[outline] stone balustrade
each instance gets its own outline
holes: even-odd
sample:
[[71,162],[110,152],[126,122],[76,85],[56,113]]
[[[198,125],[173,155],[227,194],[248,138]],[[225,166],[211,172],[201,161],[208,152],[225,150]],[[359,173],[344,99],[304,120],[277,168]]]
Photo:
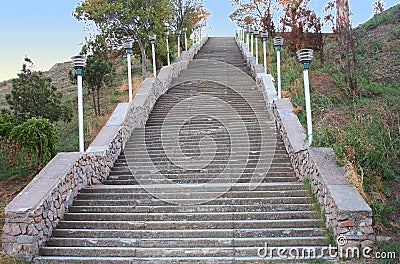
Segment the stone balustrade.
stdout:
[[307,143],[307,137],[301,124],[297,116],[293,112],[293,107],[289,99],[278,99],[272,75],[264,73],[263,66],[255,64],[255,60],[247,50],[247,45],[238,40],[239,47],[245,57],[248,66],[250,67],[259,87],[262,91],[269,111],[275,119],[279,130],[293,167],[299,180],[303,180],[305,177],[310,180],[311,188],[324,212],[327,227],[332,230],[335,238],[344,237],[347,242],[345,247],[362,247],[371,246],[375,238],[374,231],[372,227],[372,210],[355,187],[350,184],[347,179],[345,169],[337,166],[336,157],[332,148],[319,148],[309,147]]
[[168,90],[173,78],[177,77],[181,71],[187,68],[190,62],[209,38],[205,37],[201,43],[193,46],[172,64],[164,67],[159,71],[157,79],[147,78],[138,89],[132,103],[119,103],[109,120],[89,147],[85,153],[58,153],[39,173],[15,198],[5,209],[5,222],[2,237],[2,248],[10,256],[30,260],[39,253],[39,249],[51,236],[59,221],[63,219],[65,213],[73,202],[79,191],[84,187],[97,184],[108,177],[110,171],[121,152],[134,129],[144,127],[151,111],[158,98]]

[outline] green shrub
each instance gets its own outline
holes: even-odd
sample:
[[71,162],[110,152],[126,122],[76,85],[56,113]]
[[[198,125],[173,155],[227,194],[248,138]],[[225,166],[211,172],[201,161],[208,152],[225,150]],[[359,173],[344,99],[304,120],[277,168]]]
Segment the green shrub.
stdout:
[[38,169],[47,163],[47,162],[51,160],[56,153],[57,135],[55,127],[49,120],[41,118],[32,118],[20,125],[14,127],[11,132],[11,139],[15,140],[20,147],[24,149],[25,152],[35,158]]

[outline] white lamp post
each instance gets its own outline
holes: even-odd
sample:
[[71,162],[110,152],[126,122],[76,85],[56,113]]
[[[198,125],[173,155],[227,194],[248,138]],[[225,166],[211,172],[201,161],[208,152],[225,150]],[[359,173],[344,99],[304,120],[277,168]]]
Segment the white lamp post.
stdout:
[[75,69],[77,77],[78,91],[78,110],[79,142],[79,150],[81,153],[84,152],[84,121],[83,116],[84,118],[83,105],[83,80],[82,78],[83,74],[83,70],[86,65],[86,58],[87,57],[78,55],[71,58],[72,60],[74,70]]
[[280,66],[281,62],[280,63],[281,58],[280,54],[281,48],[283,44],[284,40],[282,37],[277,37],[273,39],[274,45],[276,47],[277,55],[277,75],[278,81],[278,98],[281,98],[281,89],[282,91],[281,82],[281,70]]
[[266,42],[268,37],[268,33],[265,31],[264,30],[261,34],[261,36],[263,43],[263,58],[264,68],[264,72],[266,75],[268,71],[267,70],[267,55]]
[[312,122],[311,103],[310,98],[309,77],[308,73],[313,56],[313,50],[311,49],[302,49],[296,52],[298,61],[302,63],[303,69],[304,79],[305,95],[306,107],[307,125],[307,129],[309,146],[313,145],[312,144],[313,139]]
[[129,96],[129,102],[132,102],[133,97],[132,84],[132,77],[131,58],[131,52],[133,45],[133,41],[131,40],[129,40],[124,43],[124,47],[126,51],[128,67],[128,78]]
[[246,38],[247,50],[249,53],[250,49],[250,27],[248,24],[246,30],[247,35]]
[[156,35],[150,35],[149,38],[150,41],[152,46],[152,51],[153,67],[154,77],[156,80],[157,76],[156,59],[155,47]]
[[257,66],[259,62],[258,61],[258,42],[259,30],[254,30],[255,46],[255,54],[256,60],[256,64]]
[[245,25],[243,22],[241,25],[241,30],[242,28],[241,33],[242,33],[241,38],[242,42],[245,42]]
[[251,27],[250,31],[251,43],[250,42],[251,47],[251,51],[249,52],[251,52],[251,56],[255,55],[254,54],[254,31]]
[[192,28],[192,32],[191,36],[192,46],[194,46],[196,44],[195,39],[195,30],[196,29]]
[[178,40],[178,59],[180,56],[180,52],[181,54],[180,47],[180,43],[181,31],[177,31],[176,33]]
[[170,60],[170,55],[169,40],[169,32],[167,31],[168,32],[164,32],[165,36],[166,36],[166,40],[167,54],[167,61],[169,67],[171,63]]
[[185,41],[185,51],[189,50],[188,49],[187,34],[187,28],[183,28],[184,35]]

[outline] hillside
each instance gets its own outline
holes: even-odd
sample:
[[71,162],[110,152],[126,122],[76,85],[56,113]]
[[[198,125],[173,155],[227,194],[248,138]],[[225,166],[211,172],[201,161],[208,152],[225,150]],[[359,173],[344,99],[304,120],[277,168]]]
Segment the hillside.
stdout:
[[[70,84],[68,77],[68,73],[71,68],[71,62],[65,62],[61,63],[57,63],[48,71],[43,71],[44,75],[52,78],[55,85],[62,91],[68,94],[74,91],[75,87]],[[12,88],[11,84],[11,80],[7,80],[0,83],[0,105],[5,108],[7,105],[5,98],[6,94],[10,93]]]
[[[400,150],[400,4],[376,16],[352,31],[355,45],[356,74],[358,87],[356,91],[349,89],[346,65],[343,52],[340,47],[338,36],[325,36],[324,64],[320,61],[321,54],[316,53],[310,72],[311,99],[312,103],[315,146],[328,147],[333,147],[340,160],[341,164],[346,166],[349,178],[362,193],[373,209],[375,230],[379,238],[384,238],[390,241],[376,243],[382,248],[388,247],[400,252],[400,177],[400,162],[399,158]],[[296,107],[296,112],[304,126],[306,122],[302,70],[301,66],[296,60],[294,54],[288,51],[283,51],[282,79],[284,96],[291,98]],[[271,66],[275,69],[275,59]]]

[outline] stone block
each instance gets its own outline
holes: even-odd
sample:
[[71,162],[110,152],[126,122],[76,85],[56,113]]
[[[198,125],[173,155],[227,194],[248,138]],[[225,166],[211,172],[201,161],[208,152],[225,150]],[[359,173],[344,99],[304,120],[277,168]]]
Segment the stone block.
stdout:
[[331,196],[334,201],[337,208],[339,214],[344,216],[349,213],[357,213],[361,212],[368,213],[373,213],[370,207],[361,196],[356,188],[348,185],[327,185],[327,188]]
[[22,213],[39,209],[45,199],[57,186],[61,178],[65,176],[79,157],[81,153],[61,153],[57,154],[21,192],[6,206],[5,211],[6,216],[12,212],[18,212]]
[[343,184],[348,184],[345,174],[345,168],[336,166],[336,157],[333,149],[329,148],[311,148],[309,151],[311,160],[313,160],[320,173],[321,178],[325,184],[334,184],[338,185]]
[[111,116],[107,122],[105,126],[108,127],[115,126],[119,127],[123,125],[124,121],[126,118],[130,104],[129,106],[129,103],[119,103],[116,108],[113,112]]

